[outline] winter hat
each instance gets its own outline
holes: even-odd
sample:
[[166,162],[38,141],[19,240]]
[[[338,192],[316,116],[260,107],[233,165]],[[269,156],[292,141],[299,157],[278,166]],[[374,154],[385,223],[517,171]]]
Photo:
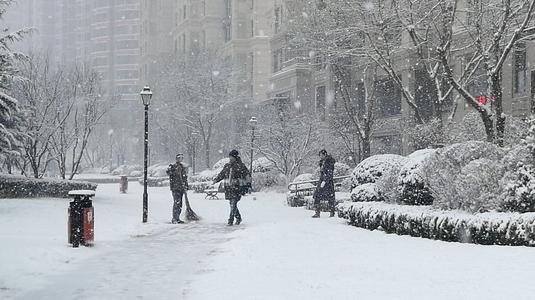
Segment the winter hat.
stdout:
[[324,149],[323,149],[319,151],[319,154],[321,155],[324,154],[322,155],[327,155],[327,151]]
[[232,150],[231,152],[230,150],[229,156],[236,158],[240,157],[239,156],[239,152],[236,150]]
[[183,153],[178,153],[176,156],[176,158],[181,157],[182,157],[183,159],[184,155]]

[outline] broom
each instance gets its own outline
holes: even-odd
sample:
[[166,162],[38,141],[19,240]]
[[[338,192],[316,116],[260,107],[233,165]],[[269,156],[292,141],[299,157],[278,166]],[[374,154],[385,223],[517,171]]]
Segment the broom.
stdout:
[[187,194],[187,192],[184,193],[185,198],[186,210],[186,219],[189,221],[198,221],[201,219],[192,209],[190,205],[189,200]]

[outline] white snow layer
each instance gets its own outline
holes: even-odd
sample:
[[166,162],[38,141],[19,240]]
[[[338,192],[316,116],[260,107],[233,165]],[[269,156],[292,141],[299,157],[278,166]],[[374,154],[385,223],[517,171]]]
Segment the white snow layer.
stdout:
[[320,219],[312,219],[310,211],[285,206],[285,194],[261,193],[246,197],[239,204],[244,220],[241,226],[227,227],[228,201],[204,200],[202,194],[190,194],[191,205],[203,220],[180,225],[170,225],[172,199],[168,187],[149,188],[149,223],[141,224],[142,185],[132,184],[128,194],[120,195],[118,183],[99,186],[94,202],[95,212],[95,247],[70,248],[66,242],[67,199],[0,199],[0,299],[7,299],[276,299],[533,299],[535,287],[530,281],[535,275],[535,253],[532,248],[463,244],[392,235],[347,226],[344,220],[326,217],[325,212]]

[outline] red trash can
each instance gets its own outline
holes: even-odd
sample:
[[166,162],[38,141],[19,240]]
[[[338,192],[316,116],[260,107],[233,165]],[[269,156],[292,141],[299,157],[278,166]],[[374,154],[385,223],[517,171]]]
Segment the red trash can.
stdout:
[[94,242],[94,210],[90,197],[94,195],[94,191],[70,191],[68,196],[74,196],[74,200],[70,202],[68,213],[68,242],[74,246],[72,247],[78,247],[80,244],[86,246],[92,246]]

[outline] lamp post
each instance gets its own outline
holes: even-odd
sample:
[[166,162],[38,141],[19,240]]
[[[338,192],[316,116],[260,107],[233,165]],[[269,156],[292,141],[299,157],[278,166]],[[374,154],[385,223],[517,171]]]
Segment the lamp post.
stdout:
[[252,130],[250,150],[250,159],[251,157],[250,166],[251,178],[252,180],[253,166],[253,150],[255,134],[255,129],[258,122],[256,118],[256,117],[253,116],[249,121]]
[[143,204],[143,223],[147,223],[148,209],[148,199],[147,186],[148,152],[148,110],[151,100],[152,96],[152,92],[148,86],[145,86],[140,94],[144,107],[144,127],[144,181]]
[[196,143],[198,135],[199,134],[195,131],[194,131],[191,133],[192,137],[193,149],[192,158],[192,169],[193,175],[195,175],[196,169]]

